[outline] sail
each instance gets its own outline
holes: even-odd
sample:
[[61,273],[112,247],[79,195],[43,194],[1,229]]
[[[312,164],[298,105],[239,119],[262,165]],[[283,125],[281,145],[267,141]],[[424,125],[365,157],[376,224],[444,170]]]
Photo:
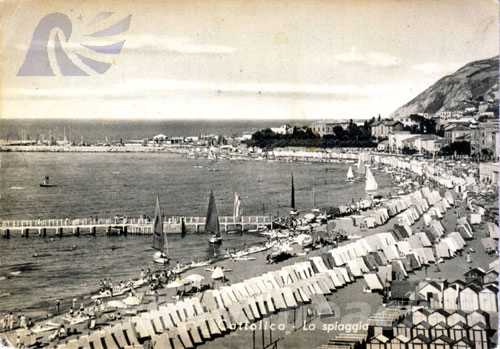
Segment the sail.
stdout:
[[378,187],[378,185],[369,167],[366,170],[366,176],[365,191],[370,192],[372,192],[377,191]]
[[347,179],[350,180],[354,178],[354,173],[353,175],[352,167],[350,166],[347,173]]
[[209,232],[218,235],[216,236],[220,236],[220,231],[219,222],[216,205],[215,198],[213,192],[214,191],[210,191],[210,195],[208,209],[206,218],[205,231],[205,232]]
[[240,215],[240,210],[241,202],[239,194],[236,191],[234,194],[234,200],[233,213],[233,217],[239,217]]
[[153,226],[153,248],[163,252],[166,244],[166,240],[163,231],[163,221],[161,213],[160,205],[159,201],[159,197],[157,194],[156,201]]
[[184,238],[186,234],[186,227],[184,218],[182,218],[181,221],[181,237]]
[[295,195],[294,180],[293,175],[292,173],[291,180],[291,205],[290,203],[291,208],[295,210]]

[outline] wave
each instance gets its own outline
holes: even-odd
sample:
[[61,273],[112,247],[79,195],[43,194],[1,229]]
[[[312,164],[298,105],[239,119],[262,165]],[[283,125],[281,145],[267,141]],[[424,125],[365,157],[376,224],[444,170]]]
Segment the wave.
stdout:
[[12,186],[8,189],[15,190],[21,190],[25,189],[25,187],[19,186]]

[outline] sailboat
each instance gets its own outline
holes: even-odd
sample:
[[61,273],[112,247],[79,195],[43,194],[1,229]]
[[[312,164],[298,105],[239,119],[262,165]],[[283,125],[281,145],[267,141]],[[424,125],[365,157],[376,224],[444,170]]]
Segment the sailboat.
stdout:
[[58,186],[56,184],[52,184],[51,185],[49,176],[45,176],[43,182],[39,184],[41,188],[42,187],[54,187]]
[[350,165],[347,173],[346,180],[348,182],[353,182],[354,180],[354,176],[353,171],[351,166]]
[[187,231],[184,218],[182,218],[181,221],[181,237],[184,238],[186,234]]
[[291,201],[290,205],[292,209],[291,214],[296,214],[295,205],[295,194],[294,179],[293,174],[292,172],[291,179]]
[[169,260],[168,255],[168,242],[166,234],[163,230],[163,217],[161,213],[160,205],[159,201],[159,197],[157,194],[156,200],[155,213],[154,217],[153,230],[153,248],[158,251],[154,253],[153,258],[154,262],[162,265],[168,264]]
[[372,193],[377,191],[378,189],[378,185],[373,174],[371,170],[367,166],[366,170],[366,174],[365,191],[368,193]]
[[206,232],[212,233],[212,235],[209,239],[209,244],[218,244],[222,243],[222,238],[220,232],[220,228],[215,199],[214,195],[211,189],[210,194],[208,208],[205,227]]

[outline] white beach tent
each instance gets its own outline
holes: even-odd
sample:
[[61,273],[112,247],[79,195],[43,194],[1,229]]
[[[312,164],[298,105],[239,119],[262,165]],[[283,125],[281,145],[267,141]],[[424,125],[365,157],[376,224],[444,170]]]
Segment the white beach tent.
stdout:
[[475,225],[480,224],[481,222],[481,215],[479,214],[471,213],[470,216],[470,224]]
[[399,252],[395,245],[390,245],[383,248],[383,251],[386,257],[389,261],[392,261],[396,259],[400,258]]
[[417,234],[410,236],[407,241],[412,249],[423,248],[424,246]]
[[383,285],[391,284],[389,283],[392,282],[392,265],[387,265],[385,266],[379,266],[377,273],[378,276]]
[[339,271],[346,282],[349,283],[354,281],[349,274],[349,273],[346,268],[342,267],[337,267],[333,269]]
[[436,262],[436,258],[433,250],[432,247],[426,247],[423,249],[426,257],[426,260],[430,262],[435,263]]
[[449,246],[446,242],[442,241],[441,241],[435,246],[436,252],[436,257],[439,258],[450,258],[452,257],[452,253]]
[[468,286],[461,291],[459,295],[460,309],[467,312],[471,312],[479,309],[479,290],[472,286]]
[[489,237],[493,239],[499,239],[499,228],[495,223],[489,222],[487,224],[489,233]]
[[496,287],[492,286],[487,286],[482,289],[479,293],[479,304],[480,310],[482,310],[488,312],[498,312],[497,300],[497,296],[498,290]]
[[333,270],[327,270],[326,272],[329,276],[333,282],[335,287],[338,288],[340,288],[344,286],[345,284],[345,282],[342,276],[337,274],[338,273]]
[[342,258],[340,252],[338,248],[334,248],[329,251],[333,258],[334,262],[337,267],[341,266],[345,264],[345,262]]
[[407,241],[400,241],[396,243],[396,245],[398,249],[403,255],[407,255],[411,253],[412,252],[412,248],[409,242]]
[[460,248],[458,249],[461,249],[465,247],[466,243],[464,239],[462,237],[458,232],[452,232],[448,234],[448,237],[452,238],[457,244]]
[[347,266],[348,266],[352,274],[356,277],[361,277],[363,274],[361,267],[357,261],[358,260],[351,260],[347,262]]
[[364,275],[363,276],[369,290],[372,291],[383,290],[383,285],[377,273],[368,273]]
[[328,269],[324,263],[323,259],[321,257],[317,256],[313,257],[311,257],[309,258],[315,266],[316,268],[320,273],[323,272],[327,271]]

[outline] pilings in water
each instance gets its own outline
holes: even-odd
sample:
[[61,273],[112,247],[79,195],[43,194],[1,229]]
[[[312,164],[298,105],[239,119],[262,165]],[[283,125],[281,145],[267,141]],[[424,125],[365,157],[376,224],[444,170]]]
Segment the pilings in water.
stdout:
[[[143,219],[129,219],[121,221],[114,219],[60,219],[38,220],[6,221],[0,221],[0,236],[5,238],[9,237],[13,234],[28,238],[30,233],[38,233],[38,236],[44,238],[50,235],[58,237],[62,237],[65,233],[69,236],[79,236],[83,234],[89,234],[95,236],[99,233],[110,236],[117,235],[150,235],[153,231],[153,226],[151,221]],[[220,216],[220,228],[222,232],[255,230],[261,227],[270,226],[273,220],[272,216],[242,216],[240,217]],[[174,216],[164,220],[164,232],[171,233],[203,233],[205,228],[205,217],[186,217]]]
[[39,228],[39,233],[37,234],[41,237],[46,237],[47,233],[47,229],[45,228]]

